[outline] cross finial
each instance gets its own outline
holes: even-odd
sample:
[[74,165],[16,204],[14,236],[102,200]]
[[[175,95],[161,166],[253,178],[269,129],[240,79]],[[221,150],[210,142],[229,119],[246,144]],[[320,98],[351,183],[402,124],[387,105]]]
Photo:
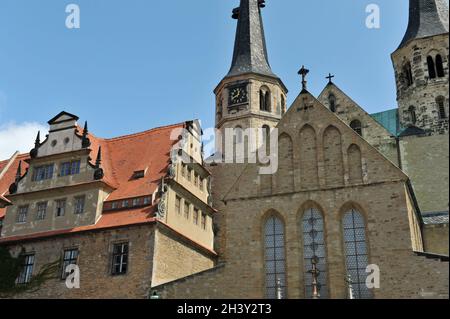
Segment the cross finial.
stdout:
[[307,89],[307,84],[306,77],[310,71],[307,69],[306,69],[304,65],[303,65],[298,74],[302,76],[302,89],[305,90]]
[[333,83],[332,80],[335,76],[330,73],[329,74],[326,78],[328,79],[330,84]]

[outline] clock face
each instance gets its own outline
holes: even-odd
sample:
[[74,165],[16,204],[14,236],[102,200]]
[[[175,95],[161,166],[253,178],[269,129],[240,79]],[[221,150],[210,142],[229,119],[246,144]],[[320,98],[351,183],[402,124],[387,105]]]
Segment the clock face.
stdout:
[[247,102],[247,93],[246,86],[242,86],[238,87],[235,87],[230,89],[229,95],[229,99],[230,105],[239,104]]

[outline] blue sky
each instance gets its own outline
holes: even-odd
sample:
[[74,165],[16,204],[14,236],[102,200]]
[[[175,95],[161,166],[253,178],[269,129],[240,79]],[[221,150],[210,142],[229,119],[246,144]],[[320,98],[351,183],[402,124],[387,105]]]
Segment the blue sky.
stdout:
[[[230,67],[236,24],[231,18],[231,9],[238,6],[239,0],[175,0],[167,1],[145,0],[39,0],[0,0],[0,138],[5,149],[6,140],[24,123],[44,124],[61,110],[77,114],[83,121],[87,119],[94,134],[103,137],[117,136],[195,118],[200,118],[205,128],[214,126],[214,96],[212,91]],[[390,55],[399,44],[406,29],[408,14],[408,0],[313,0],[267,0],[267,6],[263,12],[270,62],[275,73],[283,80],[290,91],[289,103],[299,94],[300,82],[297,72],[303,63],[310,69],[309,90],[317,96],[326,84],[325,76],[330,72],[336,75],[335,83],[368,111],[372,113],[396,107],[394,75]],[[65,27],[65,6],[71,3],[78,4],[81,10],[81,29],[71,31]],[[381,29],[366,29],[366,6],[372,3],[379,4],[381,11]],[[18,142],[11,147],[21,148]]]

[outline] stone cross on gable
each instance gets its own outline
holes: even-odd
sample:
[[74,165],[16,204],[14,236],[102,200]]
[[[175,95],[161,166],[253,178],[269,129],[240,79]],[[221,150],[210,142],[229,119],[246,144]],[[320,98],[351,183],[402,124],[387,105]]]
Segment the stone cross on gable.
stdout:
[[307,84],[306,77],[310,71],[307,69],[306,69],[304,65],[303,65],[298,74],[302,76],[302,89],[305,90],[307,89]]
[[335,76],[330,73],[329,74],[326,78],[329,80],[329,83],[332,83],[332,80]]

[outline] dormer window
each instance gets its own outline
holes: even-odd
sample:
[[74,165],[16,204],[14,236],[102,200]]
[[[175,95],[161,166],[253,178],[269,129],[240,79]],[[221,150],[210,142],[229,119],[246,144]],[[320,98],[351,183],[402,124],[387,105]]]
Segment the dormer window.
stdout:
[[146,174],[147,168],[143,169],[134,171],[133,175],[133,179],[137,179],[144,178]]
[[60,176],[62,177],[67,176],[76,175],[80,173],[80,165],[81,161],[79,160],[75,160],[77,161],[65,162],[61,164],[60,172]]

